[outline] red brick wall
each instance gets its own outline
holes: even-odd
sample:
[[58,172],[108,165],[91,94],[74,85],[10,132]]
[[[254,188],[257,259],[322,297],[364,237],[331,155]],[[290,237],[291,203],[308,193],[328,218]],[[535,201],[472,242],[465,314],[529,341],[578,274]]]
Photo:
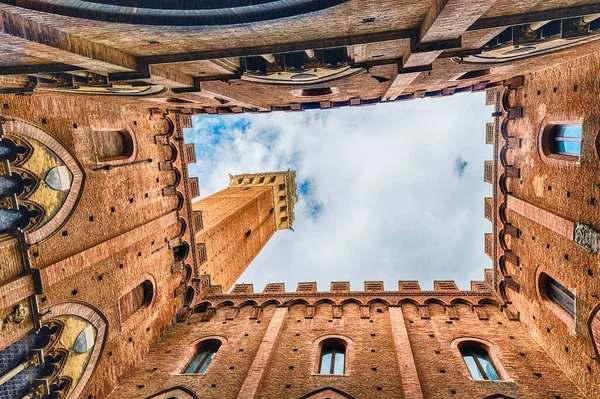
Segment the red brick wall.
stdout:
[[[506,271],[520,286],[519,292],[507,289],[507,298],[520,313],[523,324],[541,346],[576,385],[589,397],[599,397],[600,391],[597,381],[600,365],[596,360],[588,325],[591,312],[600,302],[597,296],[600,286],[596,277],[600,272],[596,254],[588,252],[573,241],[573,222],[580,222],[600,230],[598,174],[599,157],[597,143],[600,126],[597,109],[597,98],[600,93],[597,72],[600,67],[600,55],[590,55],[526,76],[524,86],[507,94],[508,107],[523,107],[523,117],[508,121],[506,128],[508,136],[521,139],[522,147],[509,149],[506,154],[507,163],[520,169],[520,178],[507,178],[507,188],[515,198],[508,200],[507,221],[521,231],[521,238],[505,235],[506,246],[519,260],[519,266],[507,261]],[[555,121],[581,121],[583,128],[580,162],[556,164],[546,161],[540,148],[540,138],[544,125]],[[576,295],[576,316],[574,322],[565,322],[544,299],[539,290],[537,279],[542,272],[547,273]]]
[[247,189],[228,188],[192,204],[195,210],[202,210],[204,229],[197,233],[196,238],[197,243],[206,243],[207,261],[199,266],[200,273],[210,275],[212,285],[222,285],[224,291],[227,292],[272,236],[275,231],[275,221],[270,211],[273,207],[273,196],[271,187],[255,187]]
[[[145,397],[171,386],[182,386],[205,398],[238,398],[245,378],[257,381],[259,372],[263,372],[257,398],[297,398],[329,385],[356,398],[415,398],[407,389],[420,382],[424,398],[476,398],[496,394],[504,394],[511,397],[538,398],[546,397],[583,398],[577,389],[529,334],[519,321],[509,321],[497,304],[483,304],[476,313],[465,300],[454,302],[452,317],[442,304],[448,302],[453,295],[429,292],[412,299],[399,293],[388,293],[384,299],[352,293],[330,295],[319,293],[304,297],[300,294],[273,294],[225,295],[207,298],[218,309],[208,322],[199,322],[201,315],[195,314],[188,321],[173,328],[124,383],[111,394],[110,398]],[[456,347],[457,339],[474,338],[490,346],[496,367],[505,380],[500,382],[473,381]],[[318,343],[325,337],[338,337],[347,342],[346,375],[339,376],[318,375]],[[197,340],[215,336],[224,341],[205,375],[178,375],[194,355],[191,346]],[[401,354],[397,350],[387,302],[401,303],[401,316],[407,332]],[[268,362],[264,345],[265,333],[274,326],[275,303],[290,303],[283,311],[285,315]],[[417,380],[401,370],[413,354]],[[250,318],[256,302],[266,304],[258,320]],[[416,303],[425,303],[431,317],[422,319]],[[333,304],[343,306],[341,319],[333,317]],[[307,318],[307,304],[317,304],[313,318]],[[233,319],[227,319],[232,306],[240,307]],[[369,302],[366,318],[361,312],[360,304]],[[465,292],[456,292],[454,297],[465,297]],[[275,333],[266,340],[271,343]],[[488,318],[479,318],[484,312]]]

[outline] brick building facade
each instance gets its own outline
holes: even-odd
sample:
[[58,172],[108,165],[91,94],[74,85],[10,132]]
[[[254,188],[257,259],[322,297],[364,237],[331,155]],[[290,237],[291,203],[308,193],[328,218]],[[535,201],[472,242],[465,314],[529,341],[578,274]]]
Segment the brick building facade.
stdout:
[[[599,123],[596,104],[600,89],[600,5],[594,1],[427,0],[421,1],[298,0],[289,2],[229,0],[229,8],[216,12],[212,1],[172,2],[149,1],[143,10],[132,0],[76,1],[0,0],[0,139],[0,398],[445,398],[595,398],[600,396],[600,306],[598,277]],[[484,165],[485,181],[493,185],[493,196],[485,199],[485,216],[493,223],[484,245],[494,265],[469,291],[459,291],[453,282],[437,281],[433,291],[421,291],[417,282],[400,282],[397,291],[386,291],[380,282],[365,282],[364,292],[351,291],[348,283],[333,282],[328,292],[318,291],[315,283],[299,283],[296,292],[286,292],[283,284],[270,284],[259,294],[249,285],[233,285],[275,231],[292,227],[296,199],[295,172],[270,172],[231,176],[229,187],[200,201],[198,181],[188,175],[187,164],[197,161],[193,146],[183,141],[183,129],[191,127],[191,115],[304,110],[365,105],[486,90],[493,119],[485,128],[485,142],[494,146],[494,158]]]

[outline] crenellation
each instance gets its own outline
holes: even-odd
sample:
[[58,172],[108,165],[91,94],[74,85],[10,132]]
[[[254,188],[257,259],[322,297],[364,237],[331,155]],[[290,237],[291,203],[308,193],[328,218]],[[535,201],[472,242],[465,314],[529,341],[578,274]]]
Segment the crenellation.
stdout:
[[401,292],[419,292],[422,290],[418,281],[399,281],[398,284],[398,290]]
[[[600,345],[598,169],[600,119],[598,115],[600,52],[600,3],[591,1],[461,0],[436,1],[359,0],[229,1],[228,8],[215,8],[216,2],[147,0],[141,9],[135,0],[0,1],[0,114],[0,177],[15,181],[18,174],[36,183],[3,192],[1,212],[18,212],[18,223],[0,216],[0,397],[129,398],[411,398],[600,398],[598,349]],[[260,293],[250,284],[235,284],[276,231],[293,228],[297,198],[295,170],[233,175],[227,188],[197,201],[201,184],[187,169],[204,154],[183,139],[196,118],[261,113],[349,108],[483,91],[493,119],[481,127],[494,155],[480,169],[493,194],[484,199],[484,215],[493,225],[484,245],[493,267],[463,291],[452,281],[434,281],[433,290],[422,290],[418,281],[399,281],[397,290],[385,290],[383,281],[364,281],[363,291],[352,291],[349,281],[333,281],[324,292],[314,282],[301,282],[289,293],[283,283],[268,283]],[[46,376],[47,367],[31,367],[30,349],[39,345],[53,372]],[[12,363],[26,369],[9,378]],[[468,359],[488,362],[473,371]]]

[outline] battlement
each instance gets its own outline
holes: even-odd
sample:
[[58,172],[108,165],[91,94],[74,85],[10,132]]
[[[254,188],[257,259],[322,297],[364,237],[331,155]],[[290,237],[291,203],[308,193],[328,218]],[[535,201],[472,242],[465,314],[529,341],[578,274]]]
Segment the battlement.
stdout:
[[230,179],[229,188],[236,188],[265,187],[272,187],[273,191],[273,199],[276,228],[278,230],[291,228],[294,220],[294,207],[297,200],[295,179],[296,175],[296,171],[288,171],[286,172],[269,172],[253,174],[248,174],[230,175]]
[[[492,294],[493,291],[490,285],[489,277],[492,271],[491,269],[486,269],[485,274],[486,278],[485,281],[471,281],[470,286],[468,290],[461,290],[455,282],[447,280],[439,281],[434,281],[434,290],[422,290],[418,281],[398,281],[398,286],[397,290],[385,290],[383,281],[364,281],[363,291],[352,291],[349,282],[331,282],[328,291],[319,291],[316,282],[298,282],[295,292],[287,291],[284,283],[270,283],[266,285],[262,292],[255,292],[253,284],[236,284],[232,290],[228,295],[264,295],[266,294],[275,296],[280,295],[288,295],[293,294],[297,296],[316,294],[342,294],[346,296],[351,296],[357,294],[377,294],[396,295],[403,296],[417,294],[436,295],[469,293],[480,294]],[[219,286],[211,286],[207,292],[207,296],[216,295],[224,295]]]

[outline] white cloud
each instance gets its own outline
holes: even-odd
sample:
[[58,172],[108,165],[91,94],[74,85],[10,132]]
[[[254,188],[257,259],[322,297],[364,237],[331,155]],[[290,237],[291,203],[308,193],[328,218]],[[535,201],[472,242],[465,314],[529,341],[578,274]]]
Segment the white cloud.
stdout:
[[350,281],[353,290],[362,290],[364,280],[384,280],[388,290],[397,289],[397,280],[420,280],[422,288],[431,289],[433,280],[455,280],[461,289],[467,289],[469,281],[483,279],[483,269],[492,266],[484,251],[484,233],[491,230],[491,225],[483,216],[484,196],[491,196],[491,186],[483,182],[483,161],[492,157],[491,146],[485,146],[485,123],[490,120],[491,108],[486,108],[483,93],[364,107],[309,112],[196,118],[193,131],[186,133],[186,142],[195,142],[199,163],[190,167],[191,174],[199,177],[202,197],[226,187],[229,174],[296,169],[298,186],[308,181],[310,185],[309,195],[301,195],[296,208],[295,232],[279,231],[239,280],[255,283],[255,291],[260,291],[268,282],[285,282],[288,291],[293,291],[299,281],[317,281],[320,290],[329,290],[329,281]]

